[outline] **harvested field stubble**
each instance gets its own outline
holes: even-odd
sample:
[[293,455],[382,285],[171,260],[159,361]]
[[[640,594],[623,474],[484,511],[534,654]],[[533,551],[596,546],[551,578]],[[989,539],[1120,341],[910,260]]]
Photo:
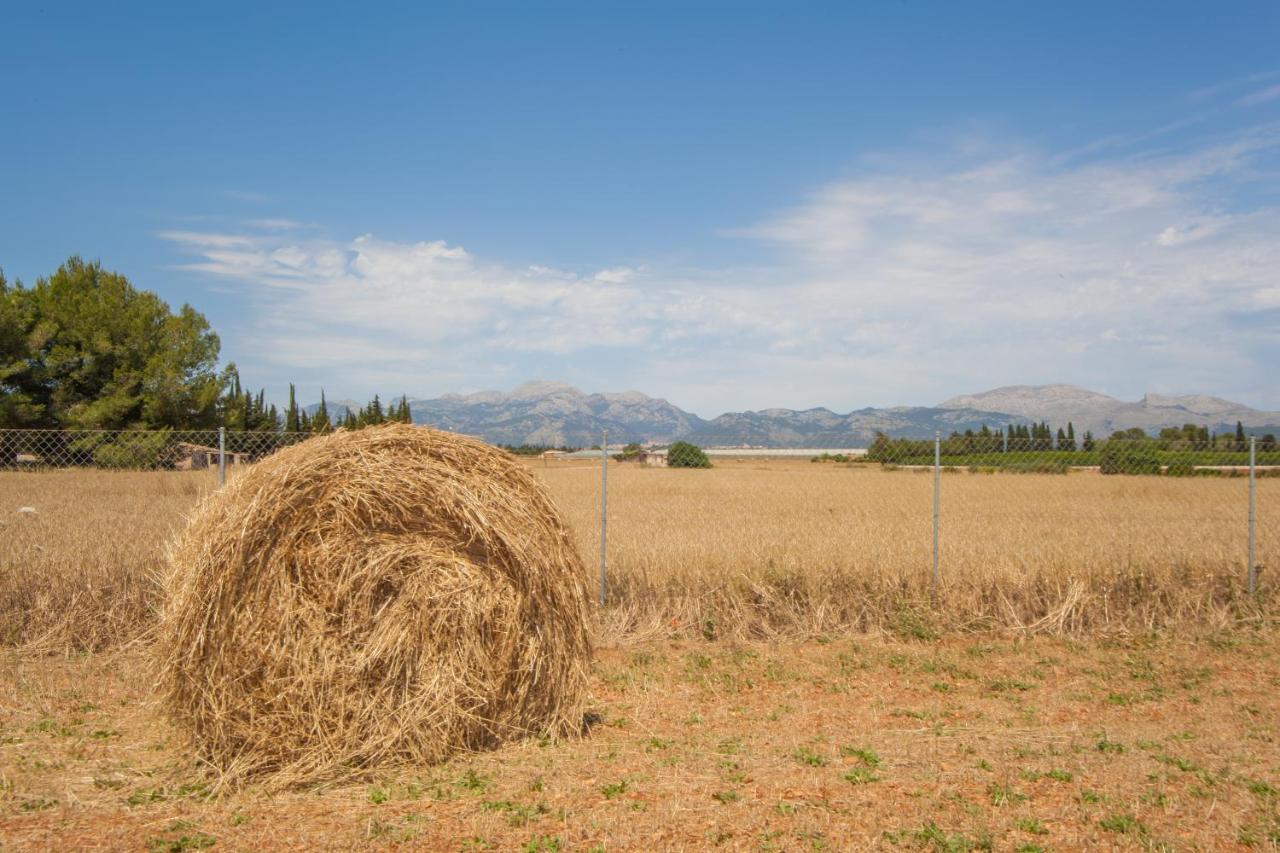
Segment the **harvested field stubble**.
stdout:
[[1017,639],[959,635],[935,642],[866,638],[792,644],[664,640],[599,651],[590,674],[591,707],[604,719],[589,736],[548,743],[525,741],[430,767],[400,768],[353,785],[265,796],[253,786],[210,798],[206,777],[152,703],[140,650],[58,658],[18,652],[0,656],[0,833],[6,850],[176,849],[249,850],[833,850],[1273,850],[1280,841],[1280,644],[1276,633],[1245,630],[1188,642],[1176,636],[1100,642],[1048,637]]
[[564,734],[579,729],[589,647],[585,570],[553,505],[536,479],[504,453],[473,439],[401,424],[324,436],[276,453],[204,501],[173,551],[157,645],[167,710],[191,736],[196,752],[230,783],[269,774],[272,786],[315,781],[390,763],[431,764],[459,750],[486,749],[515,736]]

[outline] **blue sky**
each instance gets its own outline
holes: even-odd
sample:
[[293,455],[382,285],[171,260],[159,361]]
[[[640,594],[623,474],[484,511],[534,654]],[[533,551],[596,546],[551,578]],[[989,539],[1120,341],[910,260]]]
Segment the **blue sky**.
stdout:
[[248,381],[278,396],[291,379],[303,394],[354,397],[507,388],[533,378],[565,379],[589,390],[643,389],[706,416],[737,408],[924,404],[1001,384],[1071,382],[1133,399],[1146,391],[1213,393],[1280,410],[1280,6],[1274,3],[900,4],[645,4],[614,12],[599,4],[414,4],[324,8],[315,4],[28,4],[5,11],[0,61],[0,263],[9,277],[33,282],[74,252],[99,260],[174,303],[189,302],[208,315]]

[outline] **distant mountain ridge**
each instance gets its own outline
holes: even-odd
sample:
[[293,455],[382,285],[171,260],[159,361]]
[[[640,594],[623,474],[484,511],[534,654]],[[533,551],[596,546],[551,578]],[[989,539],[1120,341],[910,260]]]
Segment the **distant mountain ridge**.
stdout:
[[[1280,433],[1280,413],[1256,410],[1235,402],[1205,395],[1167,396],[1149,394],[1135,404],[1071,385],[1010,386],[954,397],[934,407],[863,408],[843,415],[825,408],[795,410],[778,408],[726,413],[707,421],[668,402],[639,392],[586,393],[564,382],[528,382],[508,391],[488,391],[409,400],[414,422],[477,436],[500,445],[593,446],[607,428],[610,443],[689,440],[708,446],[816,447],[835,448],[866,446],[879,431],[894,437],[925,438],[954,431],[1046,421],[1055,428],[1073,423],[1077,436],[1088,430],[1100,437],[1133,426],[1152,431],[1189,422],[1221,431],[1231,429],[1238,420],[1252,428]],[[346,400],[329,402],[331,417],[337,418],[358,404]]]

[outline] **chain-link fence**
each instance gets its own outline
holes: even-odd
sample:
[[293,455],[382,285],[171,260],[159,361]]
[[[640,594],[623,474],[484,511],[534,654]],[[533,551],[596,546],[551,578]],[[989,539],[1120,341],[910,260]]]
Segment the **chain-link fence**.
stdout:
[[[801,598],[830,578],[877,578],[879,591],[950,588],[985,597],[980,611],[1008,607],[1010,625],[1063,616],[1074,599],[1092,608],[1129,607],[1134,599],[1151,602],[1153,625],[1178,608],[1207,612],[1240,593],[1252,595],[1269,579],[1264,569],[1280,560],[1280,451],[1273,436],[1233,436],[1194,441],[1123,434],[1107,439],[1050,434],[1045,427],[1007,433],[987,431],[923,439],[876,436],[861,447],[762,448],[731,434],[705,439],[705,446],[610,446],[599,462],[611,466],[607,511],[601,521],[601,565],[610,575],[601,581],[601,600],[637,598],[637,584],[668,598],[681,590],[740,585],[759,609],[770,596]],[[709,467],[717,471],[654,476],[653,468]]]
[[[752,447],[750,437],[726,436],[663,444],[620,444],[602,436],[597,448],[574,453],[555,451],[526,459],[566,513],[583,554],[598,558],[599,598],[608,603],[648,601],[673,624],[703,612],[775,613],[805,600],[819,626],[834,601],[847,602],[832,623],[857,623],[856,601],[879,597],[878,613],[890,613],[912,595],[992,623],[1029,624],[1039,619],[1083,619],[1081,608],[1153,608],[1152,623],[1172,612],[1225,613],[1240,596],[1275,587],[1266,568],[1280,564],[1280,450],[1271,436],[1227,436],[1197,441],[1158,439],[1131,434],[1104,439],[984,431],[929,439],[876,436],[859,447]],[[238,469],[311,435],[304,433],[221,431],[74,431],[0,430],[0,468],[11,472],[90,469],[194,473],[202,488],[222,483]],[[21,478],[9,481],[17,496],[24,494]]]
[[0,469],[34,471],[81,468],[138,471],[175,471],[210,470],[224,477],[227,469],[250,464],[284,447],[312,437],[310,433],[267,431],[234,431],[222,429],[189,431],[176,430],[37,430],[0,429]]

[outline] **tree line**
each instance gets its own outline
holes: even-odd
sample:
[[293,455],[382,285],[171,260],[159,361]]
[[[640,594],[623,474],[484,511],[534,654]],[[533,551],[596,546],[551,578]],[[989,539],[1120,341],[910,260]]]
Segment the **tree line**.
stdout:
[[[1139,427],[1114,432],[1106,440],[1098,440],[1087,429],[1077,444],[1073,422],[1054,431],[1047,422],[1024,425],[1009,425],[1003,430],[998,427],[993,430],[984,425],[978,430],[954,431],[940,442],[939,451],[942,456],[957,457],[1035,452],[1090,453],[1111,444],[1113,453],[1122,448],[1132,452],[1140,447],[1153,450],[1244,451],[1249,448],[1249,438],[1242,423],[1237,421],[1234,431],[1213,433],[1206,427],[1190,424],[1162,429],[1155,438]],[[933,439],[891,438],[878,431],[868,450],[868,461],[893,462],[909,459],[932,458],[935,450]],[[1257,438],[1256,447],[1259,452],[1271,453],[1278,448],[1275,434],[1268,433]]]
[[323,391],[318,409],[311,413],[298,406],[293,384],[284,413],[265,400],[265,390],[247,391],[234,362],[219,371],[220,340],[204,316],[186,303],[175,312],[154,293],[135,288],[125,276],[73,256],[53,274],[28,287],[0,276],[0,428],[91,429],[96,430],[151,429],[255,431],[326,432],[338,427],[353,429],[386,422],[413,422],[406,396],[386,407],[378,396],[357,411],[346,410],[339,419],[331,416]]

